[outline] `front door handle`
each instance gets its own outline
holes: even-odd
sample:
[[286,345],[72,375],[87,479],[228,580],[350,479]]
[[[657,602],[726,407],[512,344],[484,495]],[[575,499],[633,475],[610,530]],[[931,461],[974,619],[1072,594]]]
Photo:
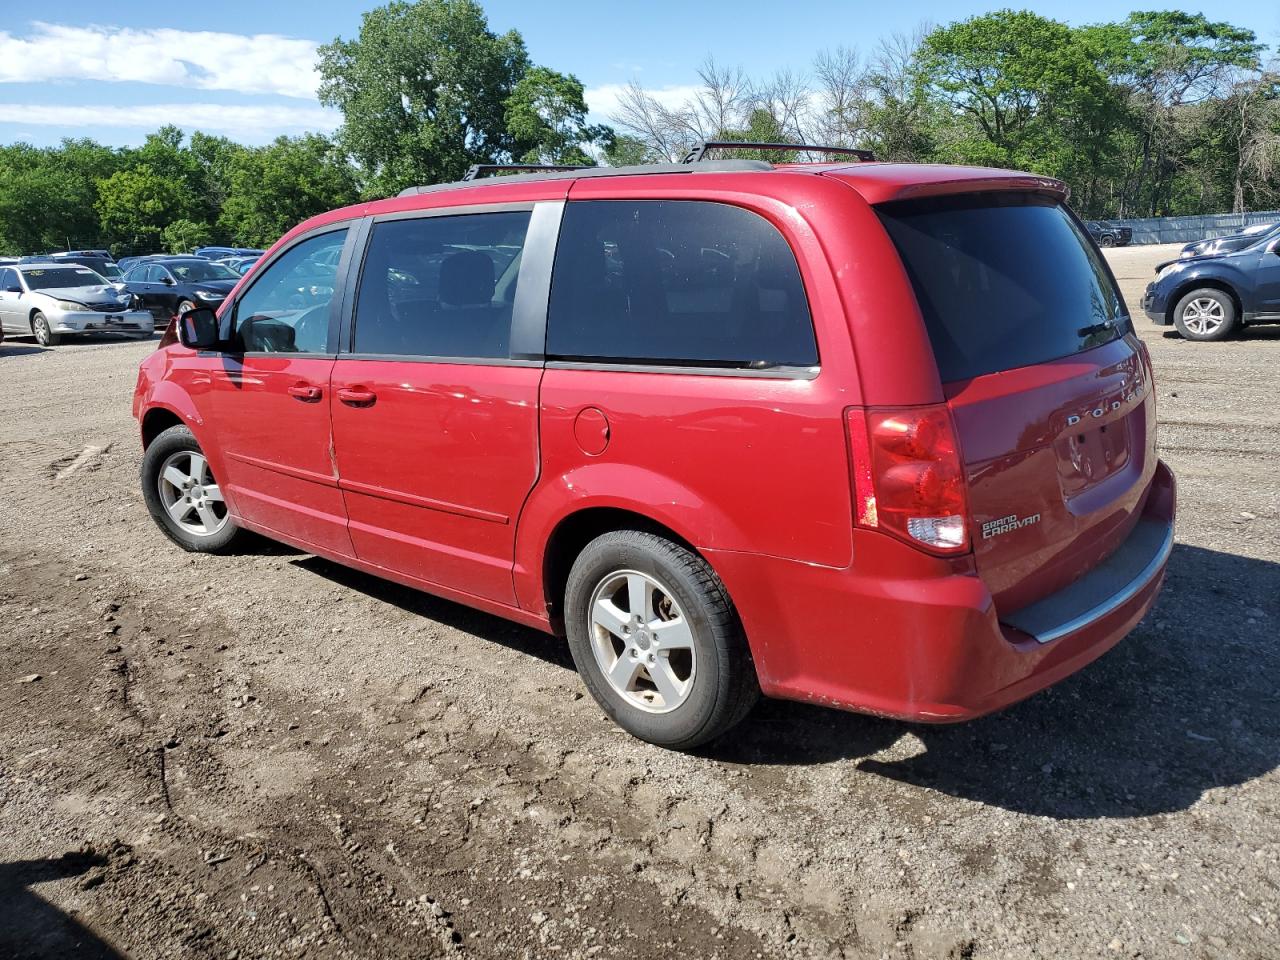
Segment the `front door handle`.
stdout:
[[371,406],[376,402],[376,393],[364,387],[345,387],[338,389],[337,394],[339,400],[345,404],[358,407]]
[[303,383],[299,383],[289,387],[288,392],[291,396],[304,402],[315,402],[320,400],[322,396],[322,391],[320,387]]

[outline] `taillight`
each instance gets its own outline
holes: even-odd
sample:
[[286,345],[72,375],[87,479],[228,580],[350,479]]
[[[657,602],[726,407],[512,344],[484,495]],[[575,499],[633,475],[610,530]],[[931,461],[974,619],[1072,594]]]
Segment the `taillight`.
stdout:
[[855,502],[855,522],[861,527],[880,530],[937,553],[952,554],[968,550],[966,484],[951,414],[945,405],[905,408],[854,408],[847,411]]

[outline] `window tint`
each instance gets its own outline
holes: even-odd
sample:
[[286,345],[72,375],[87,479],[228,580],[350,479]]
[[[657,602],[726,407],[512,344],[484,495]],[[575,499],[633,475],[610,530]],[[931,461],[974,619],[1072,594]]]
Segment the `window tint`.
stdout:
[[335,292],[338,260],[347,232],[346,228],[302,240],[277,258],[236,301],[234,337],[244,352],[327,352],[330,306]]
[[145,278],[147,282],[160,283],[170,276],[164,267],[157,264],[151,264],[147,269]]
[[1064,209],[1046,199],[1014,194],[994,194],[887,205],[878,211],[901,256],[917,295],[943,383],[1066,357],[1113,340],[1129,329],[1124,307],[1100,259]]
[[690,201],[581,201],[566,204],[555,261],[548,319],[547,354],[558,358],[739,367],[812,366],[818,359],[810,313],[795,258],[785,239],[771,224],[751,212],[724,204]]
[[443,357],[505,358],[509,356],[509,334],[520,259],[530,218],[529,210],[387,221],[375,225],[365,260],[355,316],[354,353]]

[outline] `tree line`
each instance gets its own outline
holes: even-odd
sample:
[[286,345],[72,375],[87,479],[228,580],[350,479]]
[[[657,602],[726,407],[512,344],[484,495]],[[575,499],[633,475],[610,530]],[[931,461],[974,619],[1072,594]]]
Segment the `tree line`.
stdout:
[[817,143],[872,149],[881,159],[975,164],[1019,168],[1062,178],[1073,187],[1073,204],[1087,216],[1137,217],[1280,208],[1280,72],[1252,31],[1179,11],[1135,12],[1122,22],[1072,27],[1027,11],[1005,10],[889,38],[867,53],[841,46],[821,53],[806,67],[757,78],[709,60],[700,68],[701,89],[684,103],[670,105],[636,84],[627,88],[607,126],[588,124],[584,87],[576,77],[532,62],[519,32],[494,33],[476,0],[398,0],[364,14],[358,35],[319,48],[320,100],[343,118],[334,136],[282,137],[260,148],[169,125],[137,147],[112,148],[87,139],[69,139],[50,149],[21,143],[0,147],[0,252],[21,253],[107,245],[116,252],[181,251],[209,243],[264,247],[305,217],[357,200],[391,195],[410,185],[458,179],[473,162],[631,163],[678,159],[699,139]]
[[1028,11],[1003,10],[887,39],[869,53],[842,47],[820,53],[807,70],[783,70],[761,79],[707,60],[700,71],[701,89],[685,103],[671,105],[632,83],[612,118],[621,132],[612,151],[636,159],[675,159],[697,141],[708,138],[813,143],[869,148],[881,159],[1011,167],[1058,177],[1072,185],[1074,206],[1089,217],[1147,217],[1280,208],[1280,68],[1251,30],[1180,11],[1135,12],[1121,22],[1072,27]]

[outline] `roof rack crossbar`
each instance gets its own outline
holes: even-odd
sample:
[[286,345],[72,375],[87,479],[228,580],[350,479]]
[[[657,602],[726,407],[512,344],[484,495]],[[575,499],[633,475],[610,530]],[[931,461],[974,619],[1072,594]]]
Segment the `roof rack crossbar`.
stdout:
[[596,165],[520,164],[473,164],[462,177],[462,181],[472,181],[497,172],[562,172],[592,168]]
[[701,162],[708,151],[718,149],[734,149],[773,150],[795,152],[818,152],[852,156],[861,161],[868,162],[874,161],[874,154],[870,151],[856,148],[822,145],[770,142],[757,142],[716,140],[698,142],[684,158],[683,163],[689,164]]

